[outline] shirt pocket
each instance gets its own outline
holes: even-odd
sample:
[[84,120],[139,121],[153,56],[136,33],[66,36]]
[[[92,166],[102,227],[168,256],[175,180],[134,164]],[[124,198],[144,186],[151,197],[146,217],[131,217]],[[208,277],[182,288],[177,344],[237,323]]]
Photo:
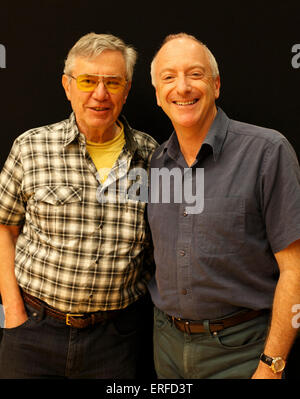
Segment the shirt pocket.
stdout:
[[145,213],[146,203],[139,201],[127,199],[124,205],[124,211],[120,217],[120,220],[125,223],[123,225],[124,229],[121,234],[121,237],[126,237],[126,240],[130,240],[134,244],[138,243],[143,243],[145,240],[146,224],[146,220]]
[[39,188],[35,191],[34,198],[37,201],[44,202],[53,205],[63,205],[67,203],[71,203],[81,201],[81,197],[80,192],[81,192],[81,188],[70,186],[47,186]]
[[205,198],[204,203],[204,209],[202,213],[196,216],[196,227],[197,245],[202,253],[217,256],[234,254],[239,252],[243,245],[245,240],[245,200],[237,197],[219,197],[215,198]]
[[51,238],[60,237],[64,240],[72,239],[76,238],[81,231],[81,221],[80,217],[81,213],[82,200],[81,195],[81,188],[72,186],[45,186],[43,187],[37,188],[33,196],[30,211],[31,224],[38,230],[38,232],[46,235]]

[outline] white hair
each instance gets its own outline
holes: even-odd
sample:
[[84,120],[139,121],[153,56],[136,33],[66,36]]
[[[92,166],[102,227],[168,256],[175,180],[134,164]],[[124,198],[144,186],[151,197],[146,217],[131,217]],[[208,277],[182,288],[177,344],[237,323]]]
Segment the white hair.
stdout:
[[126,76],[129,81],[133,80],[132,79],[134,67],[137,59],[137,53],[135,49],[131,46],[124,43],[124,41],[117,37],[110,34],[97,34],[93,32],[87,34],[80,38],[70,50],[65,61],[64,73],[67,75],[71,75],[74,67],[76,57],[93,58],[97,56],[106,50],[120,51],[123,55],[125,61],[126,67]]

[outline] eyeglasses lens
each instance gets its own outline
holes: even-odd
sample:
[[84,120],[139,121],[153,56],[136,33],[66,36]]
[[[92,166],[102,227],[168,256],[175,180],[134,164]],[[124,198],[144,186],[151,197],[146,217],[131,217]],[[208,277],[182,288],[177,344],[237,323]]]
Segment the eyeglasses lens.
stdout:
[[125,80],[121,78],[117,77],[102,77],[90,75],[84,74],[86,75],[79,75],[76,80],[77,82],[77,86],[79,90],[87,92],[90,92],[94,90],[98,87],[100,79],[103,83],[106,89],[111,93],[116,93],[122,89],[125,85]]

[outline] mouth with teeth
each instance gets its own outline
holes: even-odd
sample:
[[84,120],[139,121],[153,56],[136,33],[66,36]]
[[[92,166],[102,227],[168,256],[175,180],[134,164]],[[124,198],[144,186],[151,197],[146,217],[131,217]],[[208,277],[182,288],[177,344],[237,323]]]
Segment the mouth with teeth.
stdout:
[[91,110],[96,111],[105,111],[109,109],[108,107],[90,107]]
[[173,103],[179,106],[185,106],[194,105],[197,101],[198,103],[198,99],[193,99],[195,100],[183,101],[173,101]]

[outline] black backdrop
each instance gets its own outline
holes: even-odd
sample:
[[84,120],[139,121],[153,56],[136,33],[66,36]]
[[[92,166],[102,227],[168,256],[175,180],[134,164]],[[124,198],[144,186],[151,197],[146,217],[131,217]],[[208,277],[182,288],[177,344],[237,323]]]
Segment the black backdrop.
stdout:
[[16,1],[6,2],[0,6],[0,43],[6,47],[6,69],[0,69],[1,117],[2,144],[0,154],[0,168],[5,160],[15,137],[30,128],[62,120],[69,115],[71,109],[60,84],[64,60],[69,49],[79,37],[88,32],[111,33],[121,37],[137,49],[139,57],[135,72],[133,86],[124,111],[131,125],[152,135],[160,142],[166,139],[172,130],[172,126],[156,103],[150,79],[149,66],[154,53],[166,34],[184,31],[195,35],[209,46],[218,61],[221,75],[221,95],[218,103],[231,118],[276,129],[288,137],[299,157],[300,151],[300,109],[300,69],[292,67],[292,46],[300,42],[300,6],[298,0],[272,3],[261,2],[207,1],[155,1],[150,2],[75,0],[29,0],[25,2]]
[[13,0],[0,5],[0,43],[6,47],[6,68],[0,69],[0,99],[1,133],[0,167],[2,167],[14,139],[27,129],[65,119],[71,111],[69,103],[66,99],[61,84],[61,77],[64,60],[69,49],[79,37],[89,32],[110,33],[119,36],[138,50],[139,56],[131,92],[123,111],[131,125],[152,135],[161,143],[171,134],[172,126],[156,104],[153,89],[150,81],[149,66],[153,55],[166,34],[184,31],[195,35],[210,47],[218,62],[221,76],[221,95],[218,103],[231,118],[279,130],[287,137],[300,157],[300,137],[299,133],[300,119],[300,69],[292,49],[295,44],[300,43],[300,1],[289,1],[272,3],[248,1],[163,1],[140,2],[136,1],[48,0],[28,0],[24,2]]

